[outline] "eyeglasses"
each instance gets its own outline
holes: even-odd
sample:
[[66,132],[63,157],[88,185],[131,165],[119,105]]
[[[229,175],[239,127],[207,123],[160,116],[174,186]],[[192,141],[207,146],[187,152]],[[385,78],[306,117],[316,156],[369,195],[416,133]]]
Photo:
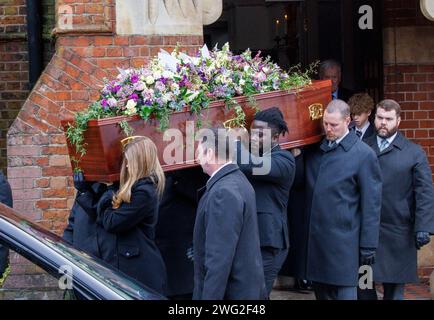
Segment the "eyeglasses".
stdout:
[[127,137],[121,140],[120,142],[123,148],[125,148],[128,144],[132,142],[136,139],[141,138],[147,138],[144,136],[131,136]]

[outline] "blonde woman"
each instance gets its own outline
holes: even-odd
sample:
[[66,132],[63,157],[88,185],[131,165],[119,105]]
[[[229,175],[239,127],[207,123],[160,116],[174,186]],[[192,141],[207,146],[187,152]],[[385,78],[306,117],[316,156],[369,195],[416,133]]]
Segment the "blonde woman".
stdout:
[[[134,136],[123,140],[124,153],[120,176],[119,190],[114,193],[114,187],[110,188],[99,199],[95,199],[91,190],[85,190],[77,197],[77,201],[86,211],[90,215],[94,215],[97,226],[97,240],[100,258],[132,277],[160,293],[165,294],[166,278],[166,269],[160,253],[154,241],[155,230],[158,214],[159,199],[164,189],[165,177],[158,160],[156,146],[148,137]],[[77,187],[80,192],[84,189]]]

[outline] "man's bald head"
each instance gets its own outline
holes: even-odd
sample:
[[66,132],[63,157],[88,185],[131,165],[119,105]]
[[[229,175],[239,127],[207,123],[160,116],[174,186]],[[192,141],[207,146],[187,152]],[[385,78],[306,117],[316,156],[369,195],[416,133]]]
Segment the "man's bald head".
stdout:
[[323,121],[323,125],[326,136],[329,141],[334,141],[344,136],[348,131],[348,126],[350,122],[350,109],[349,105],[345,102],[341,100],[337,99],[330,102],[327,107],[324,114]]

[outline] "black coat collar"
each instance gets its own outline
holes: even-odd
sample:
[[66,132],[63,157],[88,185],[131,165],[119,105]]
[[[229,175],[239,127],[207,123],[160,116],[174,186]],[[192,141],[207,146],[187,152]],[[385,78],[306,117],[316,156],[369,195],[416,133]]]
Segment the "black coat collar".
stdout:
[[197,203],[206,191],[210,189],[216,182],[228,174],[229,174],[239,169],[238,165],[236,164],[228,164],[219,171],[210,179],[208,181],[205,186],[197,190]]

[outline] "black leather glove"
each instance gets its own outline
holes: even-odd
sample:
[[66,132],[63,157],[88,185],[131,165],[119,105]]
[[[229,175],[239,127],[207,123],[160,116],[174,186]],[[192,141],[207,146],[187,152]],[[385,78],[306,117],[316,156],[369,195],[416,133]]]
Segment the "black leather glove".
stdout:
[[371,265],[375,263],[375,257],[376,249],[372,248],[362,248],[361,246],[360,251],[360,265]]
[[86,191],[90,190],[92,183],[90,182],[85,181],[83,173],[81,171],[79,172],[74,172],[73,176],[73,180],[75,189],[81,193],[85,193]]
[[418,250],[422,248],[422,247],[430,242],[430,236],[429,232],[418,231],[420,232],[416,232],[415,237],[416,247]]

